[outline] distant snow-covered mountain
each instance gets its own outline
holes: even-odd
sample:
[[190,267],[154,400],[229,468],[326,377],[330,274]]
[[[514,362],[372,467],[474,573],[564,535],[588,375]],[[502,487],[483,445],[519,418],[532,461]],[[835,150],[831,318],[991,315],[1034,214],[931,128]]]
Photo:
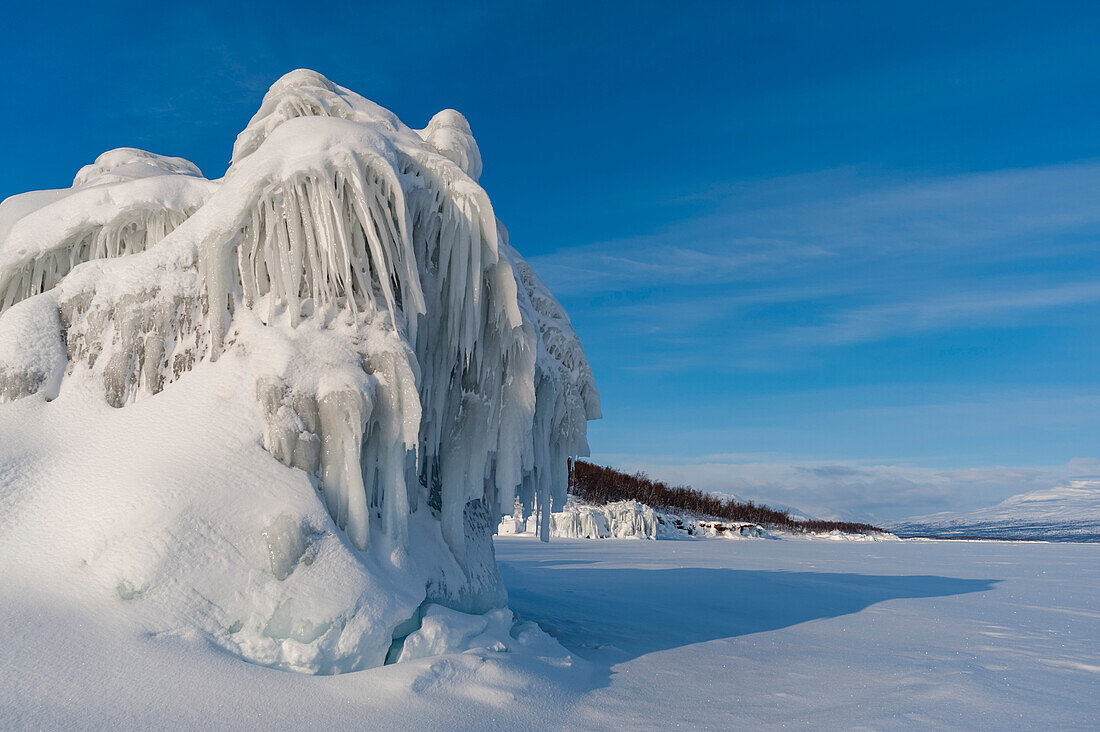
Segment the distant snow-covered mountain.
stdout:
[[1100,542],[1100,478],[1084,478],[1070,481],[1066,484],[1016,495],[994,506],[966,513],[943,513],[913,518],[893,524],[890,529],[900,536],[968,537],[1062,541]]

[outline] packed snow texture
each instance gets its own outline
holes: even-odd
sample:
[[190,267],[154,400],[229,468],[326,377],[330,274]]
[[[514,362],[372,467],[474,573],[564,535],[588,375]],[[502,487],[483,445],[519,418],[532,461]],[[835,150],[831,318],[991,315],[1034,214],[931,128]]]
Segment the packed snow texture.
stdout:
[[[447,109],[415,132],[392,113],[312,71],[297,70],[276,81],[236,143],[226,176],[210,182],[189,162],[127,148],[107,152],[77,174],[71,189],[17,195],[0,204],[0,403],[0,481],[5,510],[36,490],[61,506],[97,499],[105,524],[71,526],[71,541],[44,545],[116,578],[120,600],[176,608],[176,620],[253,662],[309,672],[337,672],[381,664],[398,641],[416,631],[427,604],[478,614],[506,604],[490,538],[498,516],[519,501],[527,515],[565,505],[567,459],[587,453],[586,421],[601,415],[592,373],[565,312],[507,239],[481,186],[481,155],[463,115]],[[70,436],[76,485],[60,485],[45,448],[60,431]],[[27,516],[9,514],[4,537],[38,535]],[[94,486],[95,464],[110,453],[118,480]],[[125,449],[109,451],[110,429],[131,436]],[[133,502],[152,501],[148,514],[135,511]],[[178,472],[168,481],[148,467]],[[207,576],[213,562],[224,581]]]
[[584,691],[578,704],[539,721],[543,729],[808,729],[1010,729],[1037,726],[1062,729],[1096,729],[1100,719],[1100,696],[1095,693],[1100,667],[1100,545],[949,541],[833,542],[813,538],[802,541],[556,541],[543,551],[530,537],[500,537],[496,548],[514,612],[541,625],[579,656],[606,670],[602,683]]
[[1100,545],[1007,542],[909,541],[878,543],[808,541],[553,541],[547,546],[530,537],[500,537],[495,541],[512,608],[527,621],[536,621],[570,649],[571,660],[528,625],[508,639],[491,614],[447,620],[438,608],[424,607],[423,632],[408,646],[410,658],[442,639],[466,637],[471,650],[331,677],[281,673],[235,660],[199,635],[174,627],[155,633],[134,633],[128,616],[106,597],[10,582],[17,568],[0,562],[0,669],[0,728],[7,730],[76,729],[348,729],[606,730],[709,729],[1018,729],[1023,728],[1096,729],[1100,721],[1100,611]]

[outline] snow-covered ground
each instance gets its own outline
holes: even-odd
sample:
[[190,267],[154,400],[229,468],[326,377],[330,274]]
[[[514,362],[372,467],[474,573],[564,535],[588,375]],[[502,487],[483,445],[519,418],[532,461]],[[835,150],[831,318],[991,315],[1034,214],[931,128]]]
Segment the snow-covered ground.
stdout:
[[573,655],[534,633],[509,651],[477,650],[334,676],[301,675],[245,663],[192,632],[141,634],[100,599],[0,585],[0,727],[8,729],[170,726],[275,728],[394,727],[465,729],[576,729],[729,728],[751,726],[889,727],[908,724],[986,728],[1041,727],[1096,728],[1100,716],[1100,545],[980,542],[693,541],[555,540],[548,545],[526,537],[498,537],[495,543],[514,611],[551,631]]
[[1095,728],[1100,720],[1100,549],[1093,545],[950,542],[838,542],[814,541],[591,542],[560,540],[543,547],[530,540],[502,538],[495,543],[515,612],[537,620],[576,653],[595,662],[604,674],[561,721],[564,726],[645,728],[683,726],[721,729],[812,725],[834,728],[919,724],[943,727],[1011,728],[1023,726]]

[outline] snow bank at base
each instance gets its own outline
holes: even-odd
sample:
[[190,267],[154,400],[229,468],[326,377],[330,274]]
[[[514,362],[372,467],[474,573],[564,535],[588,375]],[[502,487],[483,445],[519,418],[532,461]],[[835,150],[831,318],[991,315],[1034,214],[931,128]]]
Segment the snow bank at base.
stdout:
[[500,653],[504,652],[551,655],[562,655],[560,647],[533,622],[516,620],[512,612],[506,608],[496,609],[483,614],[465,614],[440,605],[427,605],[422,609],[419,628],[402,639],[395,640],[391,649],[389,661],[404,662],[430,657],[463,652],[475,649],[483,649]]
[[[590,367],[564,311],[511,245],[478,178],[483,163],[465,118],[448,109],[418,133],[392,113],[311,71],[297,70],[276,81],[234,146],[232,164],[222,179],[209,181],[188,161],[125,148],[106,153],[78,173],[71,189],[13,196],[0,207],[0,541],[15,554],[26,555],[27,582],[112,592],[154,629],[193,628],[250,662],[327,674],[381,664],[395,640],[413,631],[426,603],[479,614],[506,604],[491,542],[492,518],[519,501],[525,514],[547,517],[538,531],[548,539],[551,506],[565,504],[567,460],[587,453],[586,421],[601,414]],[[116,433],[128,438],[108,451]]]

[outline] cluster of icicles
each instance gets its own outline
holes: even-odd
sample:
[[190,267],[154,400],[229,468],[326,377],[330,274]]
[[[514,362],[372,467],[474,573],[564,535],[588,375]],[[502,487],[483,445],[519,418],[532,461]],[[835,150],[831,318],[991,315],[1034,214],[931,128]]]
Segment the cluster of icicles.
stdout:
[[177,211],[169,209],[142,209],[134,212],[121,215],[117,219],[82,232],[72,240],[31,257],[21,265],[0,274],[0,308],[5,309],[19,301],[53,288],[76,265],[93,259],[112,258],[140,252],[162,239],[189,216],[194,210]]
[[[84,170],[71,191],[44,201],[7,201],[0,209],[0,347],[47,303],[56,312],[68,373],[77,365],[102,376],[108,401],[117,407],[158,391],[199,363],[275,338],[293,353],[256,378],[256,397],[264,418],[263,444],[275,457],[314,476],[332,516],[354,545],[365,549],[379,530],[393,548],[408,547],[408,515],[426,504],[439,516],[443,538],[464,565],[469,502],[480,500],[496,516],[512,512],[515,500],[540,517],[542,537],[548,538],[551,506],[564,506],[568,457],[587,454],[586,420],[599,417],[599,402],[590,369],[564,311],[508,241],[478,180],[482,161],[465,118],[450,109],[437,115],[425,130],[410,130],[388,111],[312,72],[298,70],[277,81],[235,146],[232,164],[223,180],[207,181],[187,162],[132,150],[112,151]],[[52,382],[47,358],[0,351],[0,398],[41,391]]]

